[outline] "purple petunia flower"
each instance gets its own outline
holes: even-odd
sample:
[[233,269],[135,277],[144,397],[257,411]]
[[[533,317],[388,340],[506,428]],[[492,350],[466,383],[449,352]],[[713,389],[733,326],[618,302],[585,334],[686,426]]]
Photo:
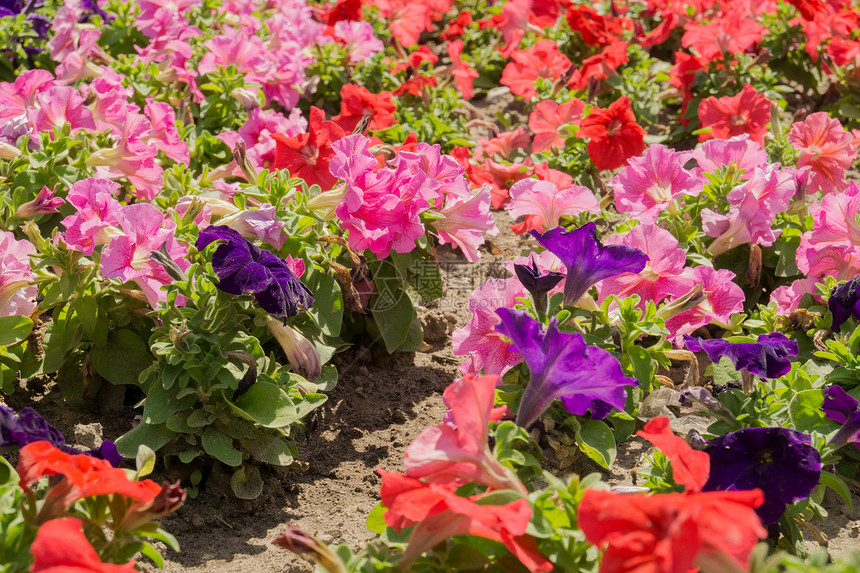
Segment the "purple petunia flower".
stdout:
[[691,351],[696,352],[704,350],[711,361],[717,363],[721,357],[725,356],[730,359],[737,370],[742,369],[766,379],[778,378],[789,372],[791,368],[791,363],[788,359],[789,356],[797,356],[799,350],[797,342],[789,339],[780,333],[774,333],[759,336],[756,343],[735,343],[720,339],[703,339],[684,335],[684,340],[687,348]]
[[595,223],[590,222],[568,233],[563,227],[557,227],[542,234],[534,230],[530,232],[540,244],[558,257],[567,268],[567,276],[564,288],[564,304],[573,305],[595,284],[601,280],[628,272],[638,273],[644,268],[648,257],[638,249],[624,245],[611,245],[605,246],[598,240]]
[[525,289],[529,291],[535,303],[535,306],[541,314],[545,313],[547,308],[547,293],[555,287],[566,275],[554,271],[550,271],[543,275],[532,257],[531,265],[513,264],[516,276]]
[[276,317],[286,318],[299,313],[299,307],[309,308],[313,301],[312,293],[289,268],[287,262],[268,251],[258,248],[234,230],[226,226],[210,226],[200,232],[196,245],[199,251],[214,241],[224,241],[216,250],[212,258],[212,265],[219,279],[218,288],[230,294],[236,295],[252,293],[261,307]]
[[14,445],[20,448],[32,442],[39,441],[47,441],[58,448],[65,448],[65,439],[61,432],[50,424],[31,407],[25,407],[17,414],[10,408],[0,405],[0,446],[9,446]]
[[860,410],[858,410],[858,401],[837,384],[826,389],[824,402],[821,409],[828,418],[843,425],[830,442],[838,447],[852,442],[860,447]]
[[710,446],[704,450],[710,455],[710,478],[702,491],[740,491],[758,488],[764,492],[765,501],[756,511],[765,526],[778,522],[789,504],[808,498],[818,482],[821,472],[821,455],[811,444],[810,435],[798,431],[782,428],[749,428],[729,433],[710,441]]
[[516,349],[523,357],[531,373],[531,379],[523,394],[517,415],[517,424],[527,428],[549,407],[555,398],[560,398],[564,407],[572,414],[584,415],[590,408],[593,419],[604,419],[613,408],[623,409],[627,397],[626,386],[638,386],[638,380],[625,377],[617,359],[606,350],[586,344],[583,337],[576,333],[565,333],[558,330],[556,319],[552,320],[547,331],[543,331],[539,322],[530,317],[526,312],[502,307],[496,311],[502,322],[496,326],[496,331],[510,338]]
[[828,306],[833,316],[831,330],[836,333],[839,333],[842,325],[851,317],[860,320],[860,276],[846,283],[837,286],[833,290],[829,299]]

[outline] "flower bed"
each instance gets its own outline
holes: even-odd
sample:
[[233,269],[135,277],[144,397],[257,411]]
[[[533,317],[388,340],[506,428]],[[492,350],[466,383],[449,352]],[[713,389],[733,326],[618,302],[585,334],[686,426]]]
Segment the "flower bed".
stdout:
[[[368,396],[367,407],[385,412],[393,446],[353,470],[371,489],[354,488],[369,533],[338,540],[308,519],[281,526],[270,541],[329,570],[730,571],[855,570],[857,553],[809,553],[811,542],[825,545],[840,502],[852,513],[860,439],[860,242],[855,164],[860,143],[857,82],[860,10],[845,1],[577,3],[566,0],[274,1],[41,1],[0,3],[0,390],[0,439],[10,455],[0,468],[3,571],[133,570],[135,561],[162,568],[185,538],[158,527],[188,512],[199,530],[206,497],[225,495],[257,512],[281,488],[330,479],[302,447],[334,459],[350,449],[320,447],[319,438],[350,428],[341,404]],[[402,413],[443,390],[444,417],[413,422]]]

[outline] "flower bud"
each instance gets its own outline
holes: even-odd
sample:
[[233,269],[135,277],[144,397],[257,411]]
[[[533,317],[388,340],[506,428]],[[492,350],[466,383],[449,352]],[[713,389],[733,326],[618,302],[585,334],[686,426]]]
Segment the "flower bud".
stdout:
[[35,215],[57,213],[59,207],[65,204],[65,200],[59,197],[55,197],[55,192],[45,186],[43,188],[32,201],[22,204],[16,211],[16,218],[21,219],[25,219]]
[[10,160],[14,159],[22,153],[19,149],[12,145],[3,141],[0,141],[0,159],[6,160]]
[[346,573],[346,569],[342,561],[330,548],[299,528],[288,524],[287,530],[274,540],[272,544],[299,555],[309,555],[323,568],[331,573]]
[[267,326],[286,354],[289,363],[294,371],[310,381],[314,381],[321,373],[322,364],[320,355],[313,343],[296,330],[270,316],[267,316]]

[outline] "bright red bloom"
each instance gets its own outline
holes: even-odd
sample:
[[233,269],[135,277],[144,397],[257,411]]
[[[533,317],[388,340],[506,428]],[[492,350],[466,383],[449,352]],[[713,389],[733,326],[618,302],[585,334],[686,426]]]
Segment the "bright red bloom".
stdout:
[[149,503],[161,491],[161,487],[151,480],[137,481],[129,480],[123,469],[115,468],[107,461],[82,454],[75,455],[63,452],[46,441],[29,443],[20,450],[17,470],[20,477],[19,485],[25,492],[35,482],[44,476],[61,475],[66,478],[48,492],[40,521],[63,511],[77,500],[92,496],[119,494],[143,503]]
[[533,0],[532,6],[529,15],[529,23],[539,28],[548,28],[554,26],[558,20],[560,13],[560,0]]
[[512,54],[511,59],[503,71],[500,83],[509,87],[514,95],[529,99],[537,95],[535,83],[538,78],[557,79],[565,72],[570,65],[570,60],[559,52],[556,42],[551,40],[540,40],[531,48],[516,51]]
[[401,7],[389,14],[389,27],[394,38],[402,45],[406,47],[412,46],[418,44],[421,33],[426,30],[429,31],[433,29],[432,20],[432,14],[431,10],[428,6],[415,2],[405,2],[400,5]]
[[554,100],[546,100],[539,102],[530,116],[528,125],[534,136],[532,147],[533,152],[537,153],[553,148],[563,148],[569,135],[566,131],[561,131],[564,126],[578,126],[586,104],[576,98],[558,105]]
[[629,158],[640,155],[646,148],[644,141],[645,130],[637,124],[628,96],[624,96],[612,103],[608,109],[595,108],[589,115],[582,119],[579,136],[590,139],[587,147],[589,156],[599,170],[611,170],[620,167],[626,163]]
[[682,45],[686,48],[692,48],[703,58],[708,61],[712,61],[722,56],[727,56],[744,51],[761,41],[764,35],[766,28],[751,18],[745,16],[738,10],[707,24],[701,24],[690,21],[685,26],[686,31],[682,39]]
[[606,547],[599,573],[688,573],[699,560],[718,557],[731,560],[744,570],[751,550],[766,532],[754,510],[764,499],[761,490],[701,493],[701,489],[707,481],[709,473],[709,457],[707,453],[695,451],[683,440],[672,434],[667,418],[654,418],[637,434],[651,441],[669,457],[676,482],[686,485],[686,492],[657,495],[626,495],[587,489],[579,506],[578,522],[588,541],[600,547]]
[[384,91],[378,94],[374,94],[365,87],[353,84],[345,84],[341,89],[341,113],[331,119],[346,132],[352,132],[363,117],[370,117],[369,130],[378,130],[390,127],[395,124],[394,112],[396,108],[392,100],[392,92]]
[[479,77],[479,73],[467,63],[462,61],[461,57],[463,46],[462,40],[454,40],[449,42],[447,47],[452,63],[451,73],[454,79],[455,85],[462,95],[464,100],[470,100],[473,96],[473,82],[475,78]]
[[711,127],[710,133],[701,133],[698,141],[705,141],[711,139],[726,139],[743,134],[749,134],[752,140],[762,145],[770,117],[771,103],[764,94],[760,93],[749,84],[745,84],[741,92],[734,96],[725,96],[718,98],[711,96],[702,101],[699,106],[698,115],[702,127]]
[[483,495],[467,498],[456,495],[456,484],[429,484],[398,473],[378,470],[382,478],[381,494],[383,506],[388,508],[384,516],[386,524],[399,532],[404,528],[415,526],[411,534],[410,540],[399,566],[406,567],[427,551],[441,542],[458,535],[471,535],[501,542],[531,571],[536,573],[551,572],[554,566],[538,550],[535,539],[525,533],[533,512],[527,500],[522,498],[504,505],[481,505],[476,503]]
[[309,186],[317,183],[324,191],[332,189],[337,180],[329,171],[329,164],[335,153],[330,145],[345,135],[344,130],[334,122],[324,120],[325,115],[323,111],[315,107],[310,108],[308,132],[291,137],[281,134],[271,135],[277,141],[273,167],[277,169],[287,169],[291,175],[305,180]]
[[409,65],[416,70],[420,67],[422,63],[428,63],[431,67],[440,59],[425,45],[423,45],[409,54],[408,59]]
[[572,31],[579,32],[586,43],[593,46],[603,46],[617,40],[624,30],[632,28],[632,21],[627,18],[615,18],[611,16],[604,16],[600,14],[590,6],[584,4],[569,7],[565,18]]
[[583,60],[581,67],[574,72],[568,85],[571,89],[584,90],[588,88],[589,80],[593,77],[599,80],[603,80],[616,75],[615,70],[629,60],[627,53],[627,43],[619,39],[605,47],[602,52]]
[[433,87],[437,86],[438,82],[437,78],[418,74],[411,77],[398,87],[391,95],[400,96],[408,94],[418,97],[425,91],[427,87]]
[[39,528],[30,550],[34,560],[30,570],[33,573],[135,573],[134,561],[121,565],[103,563],[83,532],[83,522],[77,518],[65,517],[48,521]]
[[340,21],[358,21],[362,20],[362,4],[361,0],[337,0],[335,3],[321,6],[314,6],[315,10],[315,16],[322,22],[329,26],[334,26],[334,24]]
[[675,57],[675,63],[669,71],[670,77],[670,85],[674,87],[680,92],[682,99],[681,116],[679,120],[683,125],[688,126],[689,122],[689,118],[683,117],[686,113],[689,103],[692,99],[692,86],[695,81],[696,73],[705,68],[705,64],[696,56],[682,52],[676,52]]
[[467,10],[462,10],[455,19],[449,22],[447,26],[440,35],[440,39],[447,41],[454,40],[461,38],[466,28],[473,23],[473,19],[471,11]]

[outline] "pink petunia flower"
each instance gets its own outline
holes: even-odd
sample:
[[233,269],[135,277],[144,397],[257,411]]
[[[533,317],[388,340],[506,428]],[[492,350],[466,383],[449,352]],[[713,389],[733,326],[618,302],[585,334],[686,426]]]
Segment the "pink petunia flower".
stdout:
[[822,199],[820,205],[814,204],[810,207],[810,213],[813,218],[813,226],[811,241],[817,243],[849,242],[860,247],[860,224],[857,219],[860,215],[860,187],[853,180],[843,192],[826,194]]
[[20,116],[27,114],[28,110],[34,107],[37,94],[54,86],[54,76],[47,70],[36,69],[25,71],[16,76],[14,83],[0,82],[0,124],[4,124]]
[[447,48],[452,64],[451,73],[454,79],[455,86],[462,95],[464,100],[471,100],[474,94],[473,85],[474,79],[480,77],[478,71],[462,60],[461,57],[463,46],[463,40],[455,40],[448,42]]
[[616,207],[619,212],[629,213],[631,217],[647,222],[654,222],[660,212],[666,209],[678,213],[678,206],[674,201],[685,196],[697,197],[704,188],[704,180],[683,168],[688,154],[678,153],[659,144],[654,144],[649,147],[642,156],[628,159],[628,164],[616,176],[612,182]]
[[616,235],[604,241],[605,245],[622,244],[638,249],[649,257],[645,267],[640,273],[625,273],[602,280],[598,285],[598,303],[612,295],[622,298],[635,294],[640,296],[639,308],[643,308],[649,300],[657,304],[667,298],[677,298],[689,292],[697,281],[692,269],[686,267],[686,254],[672,234],[653,224],[642,224],[623,235]]
[[[175,125],[176,121],[174,109],[170,105],[147,98],[143,113],[149,120],[152,127],[150,135],[144,138],[144,142],[155,146],[173,161],[187,165],[190,161],[189,149],[187,143],[181,140]],[[274,147],[274,141],[271,146]]]
[[529,117],[528,125],[534,136],[532,144],[532,151],[537,153],[556,148],[563,148],[566,141],[570,136],[567,129],[572,126],[578,126],[585,107],[584,103],[577,98],[560,104],[552,100],[544,100],[538,103]]
[[512,94],[527,99],[531,99],[537,95],[536,81],[541,78],[551,81],[557,80],[570,67],[570,60],[560,52],[555,41],[549,40],[540,40],[530,48],[516,51],[512,54],[511,59],[503,71],[500,83],[510,88]]
[[433,225],[438,233],[440,244],[450,243],[459,247],[468,261],[475,262],[479,259],[478,247],[483,244],[486,236],[494,236],[498,234],[498,229],[490,209],[490,189],[489,185],[484,185],[473,194],[469,189],[464,178],[460,184],[442,187],[446,202],[439,212],[446,218],[434,221]]
[[283,245],[287,237],[284,231],[285,223],[276,219],[276,208],[268,204],[264,204],[256,208],[243,210],[222,218],[218,221],[218,225],[225,225],[237,231],[244,237],[250,239],[258,239],[278,249]]
[[482,138],[478,143],[474,151],[473,157],[477,159],[483,157],[495,159],[496,154],[503,159],[509,159],[512,154],[517,150],[528,149],[530,142],[530,138],[524,127],[519,127],[512,131],[503,132],[488,140]]
[[108,67],[103,66],[99,77],[95,78],[88,84],[81,85],[82,95],[94,99],[91,108],[96,127],[99,131],[110,130],[113,135],[118,136],[122,134],[124,123],[129,113],[139,113],[139,108],[129,100],[134,94],[133,88],[124,86],[122,82],[124,77]]
[[782,316],[788,316],[799,308],[803,298],[806,294],[813,295],[817,294],[817,289],[816,285],[820,279],[813,277],[807,277],[793,281],[790,285],[784,285],[777,288],[770,294],[770,302],[776,302],[778,308],[777,313]]
[[527,292],[515,277],[504,279],[490,279],[470,295],[468,307],[473,317],[462,327],[454,331],[452,339],[454,355],[466,355],[470,358],[460,366],[460,374],[476,373],[481,372],[500,375],[522,360],[521,355],[512,349],[511,342],[495,331],[495,325],[502,321],[495,311],[499,308],[511,308],[517,303],[516,298],[527,296]]
[[61,223],[68,229],[61,235],[69,249],[82,252],[86,256],[91,256],[96,246],[106,243],[119,234],[119,220],[117,214],[122,206],[113,196],[120,190],[120,184],[106,179],[89,178],[74,183],[65,199],[78,210],[76,214],[64,218]]
[[819,278],[823,276],[831,276],[841,280],[849,280],[860,274],[860,246],[843,243],[814,243],[810,241],[810,233],[804,233],[801,237],[801,242],[796,254],[796,262],[799,270],[809,277]]
[[49,130],[55,127],[60,127],[68,123],[73,131],[80,129],[96,129],[91,112],[84,105],[84,99],[75,88],[67,86],[54,86],[35,95],[35,107],[28,109],[28,117],[35,130],[40,132]]
[[517,182],[510,189],[511,202],[506,208],[513,218],[526,217],[523,223],[512,225],[512,228],[518,235],[534,229],[542,232],[558,226],[563,216],[576,216],[584,212],[589,212],[597,215],[601,212],[599,202],[591,190],[584,186],[576,185],[561,190],[552,182],[529,178]]
[[829,117],[826,112],[818,112],[809,115],[804,121],[793,124],[787,138],[800,153],[797,163],[798,167],[810,166],[812,170],[813,176],[808,188],[809,192],[821,191],[828,193],[845,190],[848,185],[844,173],[852,164],[857,155],[857,150],[853,143],[853,136],[845,130],[839,120]]
[[382,41],[375,37],[373,29],[370,23],[363,21],[339,21],[334,24],[334,36],[343,42],[345,46],[351,62],[363,62],[374,54],[383,50],[384,48]]
[[756,168],[764,168],[768,163],[768,153],[762,149],[760,144],[750,139],[749,134],[742,134],[726,140],[722,139],[713,139],[705,142],[691,152],[691,157],[696,161],[700,171],[707,173],[714,172],[723,167],[728,167],[739,173],[742,180],[749,179]]
[[62,197],[55,197],[55,192],[44,185],[43,188],[32,201],[23,204],[17,209],[15,214],[16,218],[22,219],[37,215],[55,213],[59,212],[58,208],[66,203]]
[[103,277],[120,279],[125,282],[134,281],[145,294],[151,306],[155,308],[159,301],[166,301],[166,294],[161,287],[172,282],[164,267],[150,257],[150,253],[163,247],[181,270],[187,270],[191,264],[186,260],[187,250],[174,239],[173,230],[164,227],[164,215],[155,207],[148,203],[138,203],[122,207],[117,214],[122,233],[112,239],[102,252],[100,269]]
[[735,274],[727,269],[716,270],[707,266],[700,266],[693,269],[694,280],[701,285],[706,295],[705,299],[693,308],[675,315],[665,321],[666,328],[672,333],[671,339],[679,346],[683,346],[683,335],[692,333],[699,328],[708,324],[727,325],[733,313],[742,312],[745,298],[743,290],[733,282]]
[[0,317],[23,315],[28,315],[34,311],[36,307],[35,300],[39,290],[35,284],[30,284],[35,280],[30,264],[30,257],[38,252],[28,240],[16,240],[13,233],[5,231],[0,231]]
[[704,233],[716,238],[708,248],[708,253],[715,256],[742,244],[753,243],[765,246],[771,246],[781,233],[780,229],[772,230],[776,214],[785,211],[797,188],[793,173],[781,171],[778,164],[773,164],[764,169],[757,168],[750,179],[729,193],[727,199],[732,205],[728,215],[720,215],[709,209],[704,209],[701,214]]

